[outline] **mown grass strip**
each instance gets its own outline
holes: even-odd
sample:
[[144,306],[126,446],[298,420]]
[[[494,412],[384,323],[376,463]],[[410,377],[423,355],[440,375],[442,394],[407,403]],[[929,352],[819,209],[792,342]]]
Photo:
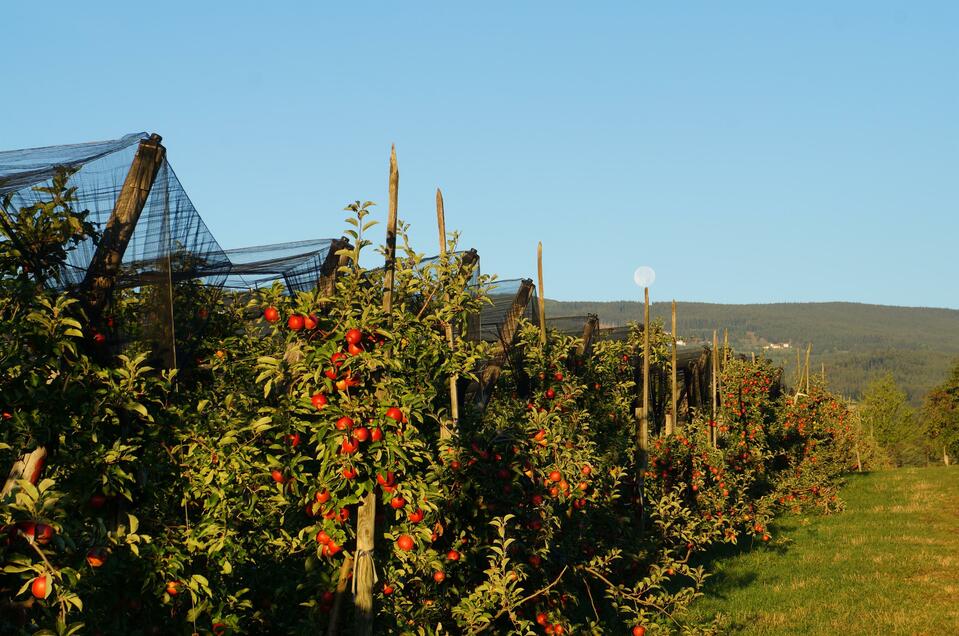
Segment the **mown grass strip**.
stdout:
[[715,573],[706,586],[706,596],[692,609],[698,616],[725,615],[728,633],[749,635],[810,634],[874,635],[879,634],[959,634],[959,467],[939,467],[888,471],[852,476],[841,494],[847,503],[847,511],[826,517],[810,516],[784,517],[772,526],[774,539],[767,546],[751,545],[713,555],[711,568]]

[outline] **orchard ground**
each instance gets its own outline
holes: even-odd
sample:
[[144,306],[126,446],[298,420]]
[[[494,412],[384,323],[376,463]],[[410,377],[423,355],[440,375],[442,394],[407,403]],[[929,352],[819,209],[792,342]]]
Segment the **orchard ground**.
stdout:
[[728,546],[712,565],[713,575],[707,582],[704,597],[692,609],[704,617],[723,613],[731,634],[771,635],[805,633],[857,635],[894,634],[959,634],[959,468],[936,467],[892,470],[851,476],[842,493],[848,508],[842,513],[826,516],[783,516],[772,527],[774,538],[768,546]]

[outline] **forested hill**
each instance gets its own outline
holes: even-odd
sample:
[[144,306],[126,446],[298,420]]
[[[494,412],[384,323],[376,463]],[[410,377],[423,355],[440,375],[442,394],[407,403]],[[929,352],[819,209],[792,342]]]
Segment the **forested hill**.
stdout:
[[[891,371],[916,405],[926,392],[945,378],[951,363],[959,357],[959,310],[888,306],[841,302],[732,305],[679,302],[678,307],[678,332],[681,338],[711,340],[713,329],[728,329],[731,346],[740,351],[765,351],[770,357],[785,363],[788,380],[794,375],[797,349],[805,351],[806,343],[813,344],[812,368],[818,371],[825,362],[827,379],[835,390],[857,398],[870,378],[886,370]],[[563,302],[546,300],[547,317],[597,314],[603,325],[621,325],[642,319],[642,302]],[[670,303],[661,302],[652,304],[651,316],[669,322]],[[789,343],[789,349],[763,348],[769,345]]]

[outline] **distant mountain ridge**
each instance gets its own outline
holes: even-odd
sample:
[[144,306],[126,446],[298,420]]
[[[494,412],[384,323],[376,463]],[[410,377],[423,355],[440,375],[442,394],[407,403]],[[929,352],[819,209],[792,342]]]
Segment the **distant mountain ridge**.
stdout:
[[[870,378],[887,370],[892,372],[913,403],[918,405],[927,391],[944,379],[952,362],[959,357],[959,310],[939,308],[904,307],[842,302],[747,304],[743,305],[690,302],[677,302],[677,330],[680,337],[711,341],[713,328],[719,330],[720,337],[728,328],[730,343],[738,351],[763,351],[786,368],[788,381],[794,375],[796,350],[804,352],[808,342],[813,344],[812,368],[818,372],[825,363],[827,379],[834,389],[850,397],[858,397]],[[642,320],[643,304],[637,301],[575,302],[546,300],[547,317],[597,314],[604,325],[619,325]],[[651,317],[669,323],[670,302],[656,302],[651,305]],[[763,348],[773,344],[789,343],[789,349]]]

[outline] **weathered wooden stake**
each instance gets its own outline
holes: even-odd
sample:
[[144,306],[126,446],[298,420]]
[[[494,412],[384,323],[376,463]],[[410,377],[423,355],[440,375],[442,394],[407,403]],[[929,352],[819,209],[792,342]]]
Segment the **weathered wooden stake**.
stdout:
[[[440,259],[444,261],[447,253],[447,246],[445,222],[445,207],[441,190],[437,187],[436,196],[436,204],[439,238]],[[454,429],[458,427],[459,411],[457,383],[458,375],[452,374],[449,381],[451,425]],[[447,338],[451,351],[455,348],[455,342],[452,324],[448,323],[444,325]],[[452,433],[449,426],[444,422],[440,423],[440,439],[449,439]],[[445,293],[444,299],[447,303],[450,297]]]
[[728,328],[724,328],[723,347],[723,355],[722,359],[723,367],[724,369],[728,360],[729,353],[728,336]]
[[801,392],[803,383],[801,356],[800,350],[797,347],[796,352],[796,374],[797,372],[796,381],[796,389],[797,393]]
[[718,336],[717,331],[714,329],[713,336],[712,359],[712,378],[711,387],[712,399],[711,403],[712,407],[712,424],[710,432],[710,436],[713,447],[716,447],[719,412],[717,400],[718,396],[719,387]]
[[[376,497],[372,492],[365,496],[359,508],[357,523],[357,545],[354,568],[354,595],[356,634],[360,636],[371,636],[373,632],[374,613],[373,602],[373,588],[375,581],[373,561]],[[399,176],[394,145],[391,149],[389,185],[389,207],[387,225],[385,274],[383,305],[383,310],[388,319],[392,311],[395,261]]]
[[349,582],[349,576],[352,571],[354,562],[352,557],[346,557],[341,565],[334,599],[334,603],[330,613],[330,618],[328,623],[327,636],[335,636],[338,632],[338,624],[343,602]]
[[351,248],[350,244],[346,237],[332,240],[329,250],[321,266],[317,285],[320,295],[324,297],[331,297],[335,292],[335,285],[339,268],[344,266],[348,263],[349,255],[342,254],[338,254],[341,250]]
[[595,314],[589,314],[585,323],[581,342],[577,345],[577,357],[581,359],[591,355],[592,346],[599,323],[598,318]]
[[165,148],[161,145],[162,138],[154,133],[149,139],[141,141],[107,223],[100,241],[88,267],[82,286],[88,317],[94,324],[98,324],[103,311],[112,295],[123,256],[165,157]]
[[23,453],[13,464],[3,488],[0,497],[4,497],[10,494],[14,489],[18,480],[25,479],[36,485],[48,454],[45,447],[39,447],[33,450]]
[[808,396],[810,389],[810,358],[812,346],[810,342],[807,346],[805,362],[805,391]]
[[543,281],[542,243],[539,241],[537,251],[538,277],[538,302],[540,329],[540,338],[541,344],[545,346],[546,342],[545,304]]
[[516,293],[502,325],[500,336],[500,349],[493,358],[484,367],[478,381],[471,383],[466,393],[468,402],[474,398],[477,408],[482,411],[491,398],[493,388],[499,377],[508,355],[509,349],[518,334],[519,321],[524,314],[535,288],[531,279],[523,279]]
[[669,435],[673,434],[675,427],[678,423],[678,395],[677,372],[677,310],[676,301],[673,299],[671,309],[672,347],[671,376],[671,409],[672,419],[667,421],[667,427],[666,434]]
[[649,433],[649,305],[649,292],[648,287],[644,287],[644,319],[643,342],[643,389],[642,404],[639,416],[639,428],[638,433],[639,459],[638,463],[639,476],[638,480],[640,501],[639,519],[641,524],[645,524],[645,475],[648,465]]

